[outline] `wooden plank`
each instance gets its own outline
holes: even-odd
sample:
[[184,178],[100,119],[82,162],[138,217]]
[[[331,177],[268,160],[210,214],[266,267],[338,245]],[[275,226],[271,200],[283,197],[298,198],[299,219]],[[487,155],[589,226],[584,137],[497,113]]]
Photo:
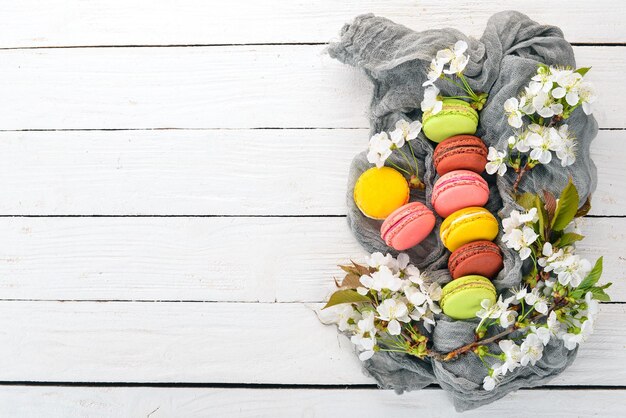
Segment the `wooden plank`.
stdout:
[[[0,105],[0,130],[49,129],[196,128],[313,127],[342,128],[368,128],[366,114],[370,98],[371,85],[364,75],[323,55],[324,46],[239,46],[184,48],[119,48],[12,50],[0,51],[0,91],[4,92]],[[596,113],[600,126],[606,128],[626,128],[626,117],[621,106],[626,88],[619,75],[626,72],[626,47],[575,47],[578,64],[595,67],[589,78],[595,80],[600,98]]]
[[449,399],[443,390],[433,388],[397,395],[393,391],[369,389],[344,390],[340,389],[259,389],[106,387],[37,387],[11,386],[2,388],[0,392],[0,412],[4,416],[63,418],[78,416],[116,418],[144,416],[151,418],[182,416],[189,418],[208,416],[242,418],[270,417],[275,418],[352,416],[356,411],[361,418],[388,416],[399,418],[414,417],[418,412],[420,417],[443,417],[484,418],[485,414],[521,418],[527,416],[530,404],[535,417],[552,417],[557,409],[560,417],[594,416],[598,414],[600,404],[603,416],[621,416],[626,406],[624,390],[526,390],[515,392],[492,404],[461,414],[455,412]]
[[[0,190],[4,191],[0,204],[0,214],[9,215],[338,215],[345,215],[346,177],[352,157],[366,148],[368,134],[367,129],[349,130],[278,130],[138,131],[88,131],[4,132],[0,144]],[[626,176],[626,147],[618,145],[626,139],[624,131],[600,131],[592,147],[592,155],[598,168],[599,183],[594,198],[592,215],[626,215],[626,190],[618,186]]]
[[[321,325],[312,309],[322,305],[221,303],[184,303],[6,302],[0,302],[0,381],[117,382],[279,383],[284,384],[344,384],[373,383],[361,370],[361,366],[348,339],[338,335],[334,327]],[[562,374],[551,381],[549,385],[626,385],[626,332],[622,326],[626,313],[626,305],[605,305],[601,307],[600,316],[595,333],[580,351],[577,361]]]
[[[350,259],[363,260],[366,254],[353,237],[343,218],[1,218],[0,223],[3,238],[0,242],[0,299],[84,300],[170,300],[268,302],[322,302],[334,288],[332,277],[341,274],[336,265]],[[605,256],[603,281],[615,283],[610,292],[614,301],[626,301],[626,261],[623,256],[626,239],[626,218],[586,218],[582,230],[589,236],[580,244],[581,252],[593,261],[601,255]]]
[[[79,45],[145,45],[307,42],[326,42],[337,35],[342,25],[357,15],[369,12],[384,16],[419,30],[444,27],[454,27],[474,36],[480,36],[488,17],[495,12],[512,8],[509,4],[496,0],[470,1],[450,1],[424,0],[417,3],[410,0],[390,0],[383,2],[350,0],[338,2],[331,0],[301,1],[277,0],[262,3],[252,0],[208,2],[200,0],[193,0],[182,3],[174,1],[160,1],[157,6],[148,0],[130,0],[114,4],[104,1],[57,0],[51,1],[24,0],[19,2],[7,2],[0,7],[0,12],[4,18],[0,47],[27,47]],[[530,0],[515,4],[515,9],[528,14],[539,22],[559,25],[569,40],[575,42],[625,42],[626,34],[619,12],[621,5],[617,0],[598,0],[591,5],[583,0],[553,1],[548,8],[541,0]],[[601,31],[590,21],[602,25]]]

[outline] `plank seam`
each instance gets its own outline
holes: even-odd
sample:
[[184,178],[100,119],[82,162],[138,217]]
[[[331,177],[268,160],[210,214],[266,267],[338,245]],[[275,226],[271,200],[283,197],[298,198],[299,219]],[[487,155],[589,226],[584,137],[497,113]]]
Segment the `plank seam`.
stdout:
[[[173,127],[156,127],[154,128],[58,128],[18,129],[0,129],[0,132],[88,132],[122,132],[127,131],[131,132],[136,131],[243,131],[266,130],[365,130],[369,131],[369,127],[256,127],[246,128],[242,127],[224,128],[211,128],[213,127],[201,128]],[[615,127],[600,127],[599,131],[621,131],[626,130],[626,127],[621,128]]]
[[[322,304],[326,302],[325,300],[280,301],[276,300],[272,301],[259,301],[231,300],[175,299],[170,300],[166,299],[52,299],[0,298],[0,303],[5,302],[24,302],[28,303],[33,302],[47,302],[70,303],[169,303],[192,303],[215,304],[242,304],[271,305],[290,304],[295,305]],[[626,305],[626,301],[608,301],[599,303],[602,305]]]
[[[0,218],[347,218],[346,214],[279,214],[267,215],[233,214],[173,214],[169,215],[147,214],[134,214],[126,215],[104,214],[53,214],[49,215],[35,214],[0,214]],[[585,218],[604,219],[619,219],[626,218],[626,215],[586,215]]]
[[[126,48],[186,48],[209,47],[238,47],[261,46],[322,46],[329,45],[329,42],[261,42],[259,43],[203,43],[181,44],[114,44],[92,45],[58,45],[36,46],[0,47],[0,51],[13,50],[31,50],[54,49],[83,49]],[[596,47],[625,47],[626,43],[622,42],[572,42],[571,46]]]
[[[184,388],[249,389],[281,390],[298,389],[327,390],[335,390],[339,389],[344,390],[380,390],[376,384],[279,384],[253,383],[214,383],[168,382],[75,382],[53,381],[0,381],[0,386],[41,386],[48,387],[52,386],[67,387],[142,387],[165,388]],[[542,386],[530,388],[525,388],[519,389],[524,391],[567,390],[626,390],[626,386],[610,385],[606,386],[596,385],[574,385],[570,386],[564,385],[556,385],[554,386]],[[440,386],[435,384],[430,384],[422,390],[442,390]]]

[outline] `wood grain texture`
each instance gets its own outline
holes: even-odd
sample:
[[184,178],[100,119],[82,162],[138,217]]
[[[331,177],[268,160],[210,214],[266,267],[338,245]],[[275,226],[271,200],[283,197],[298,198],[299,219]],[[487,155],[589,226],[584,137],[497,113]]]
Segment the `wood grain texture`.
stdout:
[[[338,335],[334,326],[322,326],[313,311],[322,305],[237,303],[15,302],[0,301],[0,381],[171,382],[316,384],[342,384],[373,383],[362,373],[360,362],[354,353],[352,345],[346,337]],[[548,385],[626,385],[626,352],[623,348],[626,336],[622,322],[626,312],[626,306],[603,304],[595,333],[583,346],[575,363],[563,373],[550,381]]]
[[515,392],[492,404],[461,414],[455,412],[445,392],[439,389],[431,388],[399,395],[387,390],[363,389],[344,390],[340,389],[307,390],[301,389],[239,389],[203,388],[139,388],[31,387],[3,387],[0,393],[0,414],[7,416],[61,418],[76,416],[95,418],[121,418],[134,417],[163,418],[177,417],[194,418],[217,417],[250,418],[266,417],[277,418],[310,417],[324,418],[349,417],[357,412],[360,418],[376,418],[391,416],[395,418],[442,417],[483,418],[487,416],[518,418],[526,418],[531,404],[534,417],[553,417],[556,409],[560,417],[567,418],[595,416],[601,413],[603,417],[621,417],[626,406],[626,397],[623,390],[580,390],[554,389],[549,391],[523,390]]
[[[0,214],[14,215],[346,215],[346,179],[352,157],[367,147],[368,129],[276,130],[141,131],[104,131],[6,132],[0,134],[0,189],[4,193],[0,203]],[[626,215],[626,190],[619,185],[626,176],[626,146],[626,133],[622,131],[600,131],[592,146],[592,156],[598,168],[598,188],[593,197],[592,215]]]
[[[325,300],[334,287],[332,278],[342,273],[335,265],[354,259],[363,261],[366,254],[353,237],[344,218],[1,218],[0,223],[3,238],[0,242],[0,299],[86,300],[169,300],[267,302],[320,302]],[[626,218],[586,218],[581,230],[589,235],[580,245],[581,252],[593,261],[603,254],[605,268],[602,281],[615,283],[610,292],[614,301],[626,301],[626,261],[623,256],[623,249],[626,245]]]
[[[0,105],[0,130],[47,129],[226,128],[289,127],[368,128],[366,115],[371,93],[371,85],[364,75],[331,59],[323,53],[325,46],[238,46],[183,48],[116,48],[13,50],[0,51],[0,91],[4,92]],[[626,47],[591,47],[574,47],[579,66],[593,66],[588,79],[595,81],[600,99],[597,103],[595,115],[601,128],[626,128],[626,115],[622,109],[622,98],[626,96],[626,85],[621,80],[621,74],[626,73]]]
[[218,1],[189,0],[184,2],[170,0],[160,1],[156,4],[148,0],[130,0],[112,3],[105,1],[56,0],[52,1],[24,0],[4,3],[0,8],[4,23],[0,31],[0,47],[63,46],[72,45],[150,45],[239,43],[326,42],[337,35],[342,25],[361,13],[373,13],[384,16],[418,30],[445,27],[455,27],[470,35],[480,36],[489,17],[495,12],[512,8],[527,14],[541,23],[558,25],[562,28],[567,39],[574,42],[625,42],[626,32],[618,12],[622,4],[617,0],[600,0],[592,3],[582,0],[562,0],[550,2],[550,8],[541,0],[528,0],[512,4],[496,0],[470,1],[449,0],[444,2],[436,0],[390,0],[386,1],[362,0],[335,1],[331,0],[302,1],[278,0],[259,2],[254,0]]

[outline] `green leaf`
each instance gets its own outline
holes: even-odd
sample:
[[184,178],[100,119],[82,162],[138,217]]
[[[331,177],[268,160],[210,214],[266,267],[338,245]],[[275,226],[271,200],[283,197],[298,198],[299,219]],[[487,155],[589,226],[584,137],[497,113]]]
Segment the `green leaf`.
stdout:
[[580,74],[581,76],[585,76],[586,74],[592,67],[582,67],[577,69],[573,72]]
[[594,299],[604,302],[608,302],[610,301],[610,297],[609,295],[605,293],[603,289],[598,287],[594,287],[590,289]]
[[563,190],[559,198],[554,218],[551,225],[553,230],[559,231],[563,230],[573,219],[578,209],[579,197],[576,189],[570,179],[567,185]]
[[559,240],[556,244],[558,248],[559,247],[565,247],[583,239],[584,237],[585,236],[579,234],[573,233],[565,233]]
[[518,204],[527,210],[530,210],[534,205],[536,195],[527,192],[521,195],[516,199]]
[[348,290],[340,290],[333,293],[330,297],[326,305],[321,309],[325,309],[332,306],[345,303],[355,303],[370,302],[371,300],[366,296],[361,295],[354,290],[346,289]]
[[579,208],[575,215],[575,218],[582,217],[586,215],[587,215],[591,208],[591,198],[589,195],[583,205]]
[[594,266],[590,272],[577,288],[578,289],[585,290],[589,289],[597,283],[602,273],[603,267],[603,257],[600,257],[596,262]]

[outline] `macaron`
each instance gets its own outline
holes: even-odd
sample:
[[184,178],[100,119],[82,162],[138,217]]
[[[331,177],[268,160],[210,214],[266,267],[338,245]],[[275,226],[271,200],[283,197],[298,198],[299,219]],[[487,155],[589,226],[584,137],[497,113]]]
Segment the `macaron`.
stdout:
[[474,206],[482,206],[487,203],[489,196],[489,187],[486,181],[478,174],[472,171],[466,170],[456,170],[448,173],[439,178],[434,184],[432,193],[431,202],[435,210],[441,217],[445,218],[454,212],[463,208]]
[[437,173],[441,176],[451,171],[463,169],[472,171],[480,174],[484,171],[487,161],[488,149],[481,139],[472,135],[457,135],[444,140],[436,146],[433,156],[433,160]]
[[380,168],[372,167],[361,174],[354,186],[353,197],[356,204],[359,209],[365,216],[373,219],[382,220],[388,216],[394,211],[408,202],[410,193],[408,182],[400,172],[392,168],[384,166]]
[[495,288],[491,281],[485,277],[478,275],[468,275],[452,281],[443,287],[441,295],[440,303],[443,313],[454,319],[462,320],[476,317],[476,313],[481,309],[481,302],[486,299],[490,300],[492,304],[495,303],[497,293]]
[[490,241],[484,240],[480,240],[463,245],[455,250],[450,256],[448,262],[448,268],[453,279],[457,279],[463,276],[474,275],[478,275],[493,279],[503,267],[503,259],[501,251],[498,245]]
[[442,223],[440,229],[440,237],[443,244],[449,251],[454,251],[463,245],[473,241],[485,240],[492,241],[498,235],[498,223],[496,219],[487,209],[480,207],[469,207],[457,211],[446,218]]
[[432,231],[435,225],[436,219],[434,213],[427,207],[419,202],[411,202],[399,208],[389,215],[383,223],[381,227],[381,236],[387,245],[399,251],[405,250],[418,244],[426,238]]
[[433,114],[429,111],[424,112],[422,119],[423,126],[422,129],[427,138],[438,143],[450,137],[462,134],[469,134],[473,135],[476,131],[478,124],[479,117],[477,112],[471,107],[469,103],[459,99],[448,99],[442,99],[443,103],[442,108],[438,113]]

